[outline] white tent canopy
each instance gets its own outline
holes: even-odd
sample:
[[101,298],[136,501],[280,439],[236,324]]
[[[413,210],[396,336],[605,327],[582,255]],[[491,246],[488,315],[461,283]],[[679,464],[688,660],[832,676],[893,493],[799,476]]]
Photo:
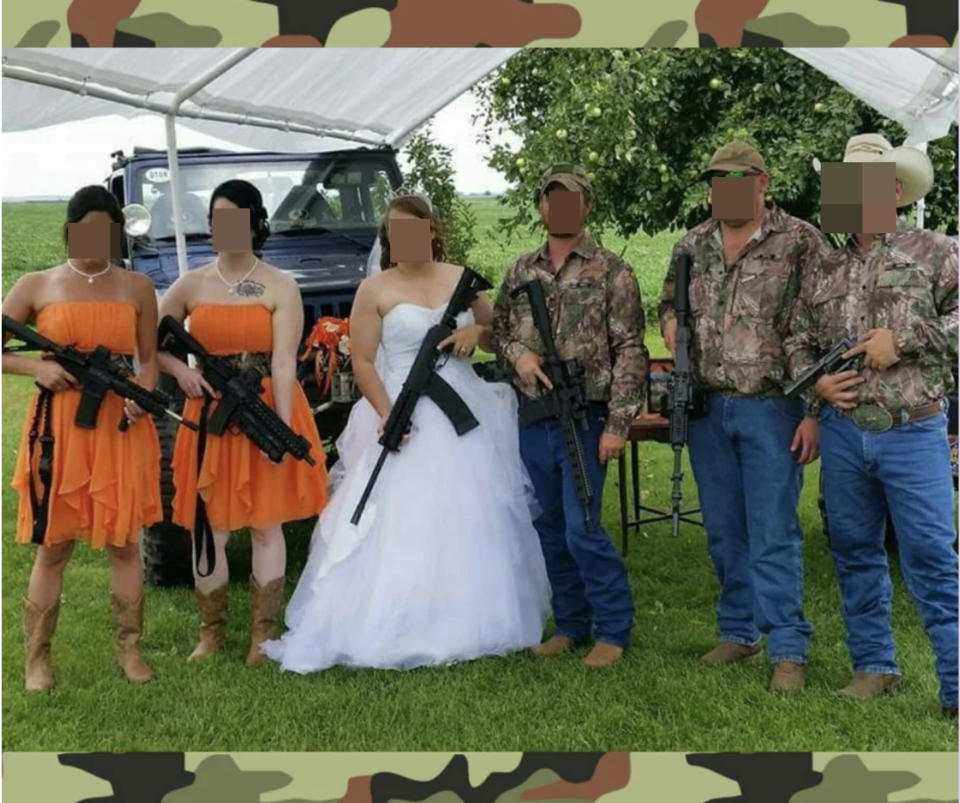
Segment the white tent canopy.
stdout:
[[905,144],[915,145],[939,138],[948,133],[950,125],[958,120],[958,79],[957,50],[897,48],[869,49],[837,48],[803,49],[787,48],[789,52],[810,64],[882,114],[900,123],[909,134]]
[[112,113],[132,117],[147,111],[169,114],[179,91],[224,66],[230,66],[185,100],[177,112],[180,124],[233,143],[258,149],[292,151],[321,149],[318,136],[369,145],[399,145],[410,132],[511,56],[516,50],[487,48],[451,49],[274,49],[252,50],[208,49],[16,49],[3,52],[3,131],[21,131]]
[[[12,49],[3,52],[3,130],[22,131],[106,114],[138,115],[146,111],[165,115],[178,257],[181,271],[186,271],[186,249],[181,227],[179,167],[176,155],[176,122],[237,145],[272,151],[317,150],[349,144],[400,146],[417,127],[517,51],[508,49],[439,49],[74,49]],[[891,49],[788,49],[909,131],[909,143],[922,143],[945,134],[959,113],[956,50]]]
[[182,228],[182,199],[175,122],[235,144],[273,151],[317,150],[352,141],[355,145],[398,146],[413,130],[516,52],[508,49],[471,49],[315,49],[146,49],[6,50],[3,55],[3,130],[27,130],[90,117],[119,114],[130,117],[149,111],[165,115],[172,207],[179,272],[187,272],[186,242]]

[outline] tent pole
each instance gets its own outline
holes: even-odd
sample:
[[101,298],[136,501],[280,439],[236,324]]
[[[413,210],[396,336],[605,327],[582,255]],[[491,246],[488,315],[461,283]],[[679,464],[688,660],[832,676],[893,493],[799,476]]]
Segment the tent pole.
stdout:
[[[918,229],[923,229],[925,224],[925,198],[920,198],[916,204],[916,224]],[[916,147],[923,152],[927,154],[928,147],[928,143],[924,142],[925,143],[919,143]]]
[[181,177],[177,149],[176,120],[179,109],[185,101],[255,52],[255,48],[247,48],[236,51],[192,82],[181,88],[175,95],[165,116],[166,140],[171,189],[172,211],[174,225],[178,270],[180,276],[186,275],[188,268],[185,235],[183,229]]

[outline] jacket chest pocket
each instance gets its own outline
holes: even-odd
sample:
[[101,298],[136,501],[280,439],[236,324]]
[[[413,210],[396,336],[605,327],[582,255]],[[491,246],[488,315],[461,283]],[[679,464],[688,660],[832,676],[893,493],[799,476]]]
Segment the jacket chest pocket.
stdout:
[[866,322],[866,309],[861,307],[858,312],[854,309],[858,316],[863,316],[858,325],[856,320],[848,321],[850,314],[847,304],[856,302],[849,299],[849,292],[843,282],[834,282],[817,288],[810,298],[810,307],[818,323],[817,330],[819,334],[820,345],[826,349],[830,349],[840,340],[848,336],[858,335],[867,329]]
[[605,333],[607,317],[606,302],[606,292],[603,282],[592,279],[581,279],[564,286],[562,290],[560,324],[560,332],[565,336],[572,335],[586,339],[584,344],[594,346]]
[[931,281],[919,267],[912,263],[898,263],[886,269],[877,276],[874,295],[872,300],[874,326],[885,328],[899,328],[936,315]]
[[736,277],[730,312],[734,319],[741,318],[771,320],[779,313],[791,268],[779,259],[760,256],[746,259],[741,266]]
[[710,315],[720,300],[720,294],[721,278],[713,271],[706,270],[694,273],[690,276],[689,293],[689,305],[692,314],[696,316]]

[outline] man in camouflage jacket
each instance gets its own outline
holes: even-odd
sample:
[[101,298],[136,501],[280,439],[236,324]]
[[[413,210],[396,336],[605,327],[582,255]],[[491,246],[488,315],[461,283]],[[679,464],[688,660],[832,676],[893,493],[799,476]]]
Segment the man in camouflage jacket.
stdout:
[[[889,508],[898,540],[901,567],[935,651],[943,712],[957,716],[958,589],[953,504],[953,485],[943,401],[954,385],[953,369],[957,362],[958,259],[956,243],[943,235],[905,227],[890,233],[849,235],[844,247],[826,256],[806,275],[785,346],[793,375],[797,376],[845,337],[861,341],[847,355],[863,354],[861,369],[823,376],[814,388],[826,403],[821,411],[823,482],[830,541],[842,594],[848,646],[856,673],[852,682],[837,694],[859,700],[876,696],[898,683],[899,673],[890,621],[892,590],[884,547],[886,513]],[[872,134],[855,137],[848,143],[845,162],[897,162],[895,196],[900,207],[914,202],[931,188],[934,172],[926,156],[914,148],[893,148],[881,136]]]
[[[624,563],[599,523],[606,462],[622,453],[631,423],[638,413],[645,384],[647,353],[644,344],[644,318],[638,284],[630,265],[592,242],[582,231],[592,198],[592,184],[582,167],[558,164],[545,172],[537,196],[542,218],[550,233],[547,243],[536,252],[523,256],[506,272],[495,307],[494,336],[497,352],[513,375],[522,406],[541,395],[550,384],[541,367],[544,350],[526,295],[512,296],[514,290],[537,278],[544,289],[559,357],[564,360],[577,359],[585,372],[585,390],[589,405],[589,432],[579,431],[593,493],[589,527],[575,485],[559,421],[551,419],[520,428],[520,447],[542,511],[536,522],[552,587],[556,634],[534,651],[543,656],[557,655],[592,637],[597,641],[584,663],[591,667],[606,666],[618,660],[628,642],[633,623],[633,604]],[[558,229],[556,215],[563,200],[573,204],[569,222]]]
[[690,420],[688,446],[708,538],[709,551],[721,586],[717,615],[721,641],[701,659],[711,665],[727,664],[758,656],[764,634],[773,671],[769,687],[775,691],[797,691],[805,685],[804,668],[812,627],[803,617],[801,534],[796,512],[804,464],[817,458],[817,428],[815,418],[804,416],[803,402],[786,400],[781,391],[786,375],[786,361],[782,346],[804,266],[828,247],[817,229],[790,216],[764,198],[768,184],[766,165],[758,152],[745,142],[733,142],[717,150],[703,175],[711,183],[713,218],[692,229],[677,244],[664,286],[659,313],[666,344],[672,352],[676,327],[673,304],[676,257],[682,252],[691,255],[690,300],[691,359],[696,385],[707,397],[706,415]]

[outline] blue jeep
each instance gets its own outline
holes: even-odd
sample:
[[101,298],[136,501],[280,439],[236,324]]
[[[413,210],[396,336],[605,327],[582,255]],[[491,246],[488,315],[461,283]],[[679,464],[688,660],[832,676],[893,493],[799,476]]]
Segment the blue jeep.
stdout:
[[[347,318],[357,286],[366,274],[367,263],[388,198],[403,182],[393,149],[385,148],[298,154],[266,153],[240,153],[202,149],[186,149],[178,152],[183,193],[181,204],[189,270],[207,264],[215,258],[207,225],[208,202],[214,188],[227,179],[242,178],[259,187],[270,216],[271,235],[263,245],[263,260],[296,276],[304,302],[304,336],[312,329],[316,319],[325,316]],[[149,275],[161,295],[177,278],[178,270],[167,152],[136,148],[132,156],[114,152],[112,170],[106,184],[123,206],[140,205],[150,213],[141,222],[145,233],[126,237],[124,258],[129,269]],[[165,417],[156,421],[164,453],[162,479],[165,521],[146,532],[142,541],[147,580],[153,585],[192,584],[190,534],[170,522],[170,505],[174,492],[169,461],[175,432]],[[343,427],[351,404],[341,394],[340,402],[326,408],[316,421],[332,460],[333,442]],[[301,377],[311,405],[320,401],[312,373],[304,362]],[[180,390],[167,377],[163,388],[178,398]]]

